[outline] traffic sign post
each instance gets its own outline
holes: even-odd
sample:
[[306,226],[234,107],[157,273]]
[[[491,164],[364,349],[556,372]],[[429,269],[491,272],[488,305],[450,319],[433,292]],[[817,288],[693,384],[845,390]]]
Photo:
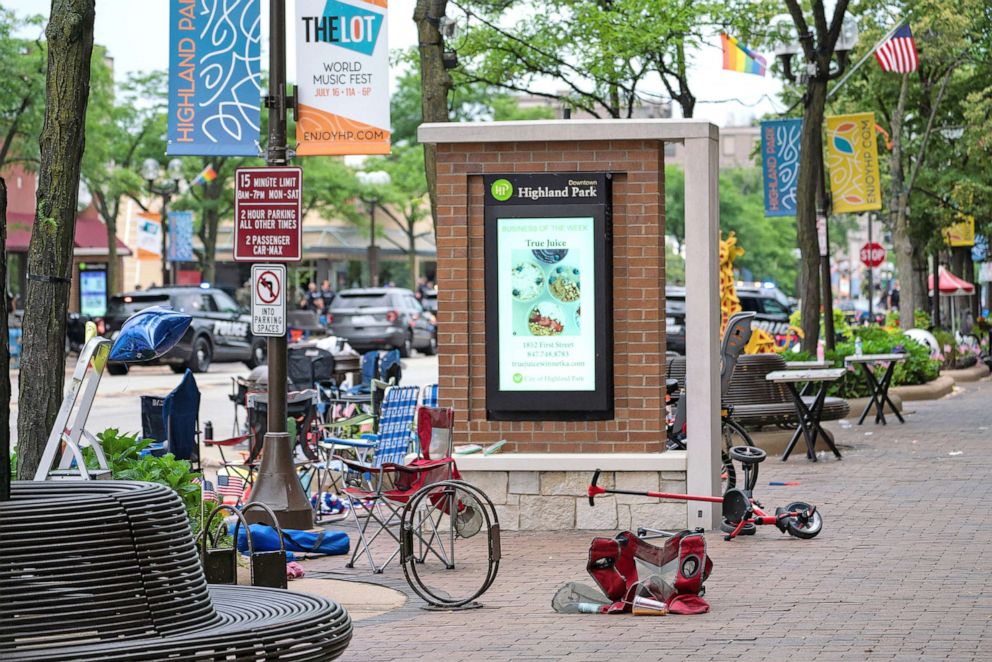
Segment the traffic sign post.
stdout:
[[[295,97],[288,97],[286,79],[286,0],[269,0],[270,16],[269,53],[269,89],[263,103],[268,110],[267,168],[241,168],[236,172],[235,239],[234,260],[258,262],[294,262],[302,259],[302,170],[287,166],[290,153],[287,144],[287,110],[295,101]],[[270,506],[283,529],[310,529],[313,525],[313,511],[308,496],[304,493],[293,463],[293,443],[287,431],[288,349],[287,335],[268,337],[268,397],[267,430],[263,441],[265,449],[250,500]],[[251,509],[244,515],[250,524],[266,520],[262,509]],[[287,283],[283,276],[281,290],[284,303]],[[253,287],[252,297],[259,296]]]
[[240,168],[236,171],[234,255],[235,261],[298,262],[302,257],[302,168],[285,167],[270,167]]
[[286,281],[286,266],[277,264],[254,264],[252,268],[251,275],[252,297],[251,301],[252,335],[267,337],[283,337],[287,334],[285,289]]

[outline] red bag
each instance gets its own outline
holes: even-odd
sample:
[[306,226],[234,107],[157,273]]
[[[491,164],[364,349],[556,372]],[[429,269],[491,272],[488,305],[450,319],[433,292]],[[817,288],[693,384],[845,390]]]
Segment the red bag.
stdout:
[[666,603],[670,613],[689,614],[706,613],[710,608],[701,596],[704,592],[703,584],[712,570],[713,562],[706,554],[706,546],[703,534],[684,531],[667,538],[662,546],[653,545],[642,540],[631,532],[625,530],[612,539],[598,537],[592,541],[586,570],[613,604],[603,607],[603,613],[629,612],[637,595]]

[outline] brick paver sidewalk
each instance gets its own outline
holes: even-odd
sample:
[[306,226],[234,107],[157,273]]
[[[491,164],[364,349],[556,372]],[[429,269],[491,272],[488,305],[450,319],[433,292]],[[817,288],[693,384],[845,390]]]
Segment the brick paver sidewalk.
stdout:
[[[415,596],[402,609],[358,623],[345,660],[509,661],[570,660],[758,660],[798,662],[816,660],[992,660],[992,514],[989,477],[992,469],[992,382],[980,382],[938,402],[910,403],[906,425],[832,427],[845,459],[810,464],[800,455],[783,464],[772,456],[762,466],[756,495],[771,508],[797,498],[817,504],[825,516],[824,531],[812,542],[791,538],[768,526],[752,537],[726,543],[719,535],[708,535],[709,551],[716,564],[706,589],[712,612],[701,616],[640,617],[554,614],[549,605],[555,590],[569,579],[591,582],[584,570],[590,532],[506,533],[503,537],[503,562],[495,586],[482,598],[487,609],[454,613],[424,612]],[[374,577],[364,565],[345,571],[342,557],[308,562],[313,577],[326,574],[382,583],[409,592],[397,565]],[[768,481],[799,480],[801,487],[769,487]]]

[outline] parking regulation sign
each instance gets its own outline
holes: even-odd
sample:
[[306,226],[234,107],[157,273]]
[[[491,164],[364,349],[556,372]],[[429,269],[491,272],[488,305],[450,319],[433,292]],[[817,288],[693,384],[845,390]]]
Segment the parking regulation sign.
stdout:
[[297,167],[258,167],[254,168],[239,168],[235,175],[236,188],[235,211],[234,260],[252,262],[298,262],[302,256],[302,169]]
[[279,264],[254,264],[252,268],[251,276],[252,296],[251,303],[252,333],[257,336],[272,337],[281,337],[286,335],[286,299],[285,295],[286,277],[286,266]]

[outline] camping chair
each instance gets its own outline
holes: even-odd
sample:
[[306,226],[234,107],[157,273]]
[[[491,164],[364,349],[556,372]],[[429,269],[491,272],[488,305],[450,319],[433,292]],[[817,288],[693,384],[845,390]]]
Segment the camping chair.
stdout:
[[353,386],[348,390],[348,394],[355,395],[370,393],[372,380],[379,376],[379,353],[376,349],[362,354],[361,367],[362,383]]
[[379,365],[379,378],[383,381],[396,385],[400,383],[402,375],[401,360],[401,356],[399,350],[394,349],[385,353],[380,360]]
[[438,384],[429,384],[424,386],[421,391],[421,406],[428,408],[435,408],[438,406],[439,392],[439,388]]
[[326,423],[333,410],[333,401],[337,398],[338,390],[335,378],[336,363],[332,353],[324,349],[312,346],[290,347],[288,351],[287,375],[291,390],[313,389],[317,391],[317,410],[320,423]]
[[[394,509],[389,509],[390,513],[384,521],[375,511],[379,503],[376,497],[381,495],[383,490],[390,487],[389,482],[384,485],[383,479],[388,472],[382,469],[388,465],[402,465],[411,445],[417,408],[418,386],[391,386],[385,391],[377,433],[365,435],[363,441],[374,444],[372,448],[367,450],[362,460],[333,455],[333,461],[345,471],[345,487],[343,491],[351,500],[350,510],[357,526],[373,571],[379,573],[392,558],[394,554],[381,566],[376,566],[368,546],[382,531],[382,527],[371,538],[365,535],[371,521],[387,522],[391,525],[399,523],[393,521]],[[359,521],[358,510],[366,498],[371,499],[363,523]],[[335,447],[351,440],[331,439],[324,443]],[[357,546],[348,567],[352,567],[359,550]],[[372,453],[372,460],[368,461],[368,453]]]
[[187,369],[179,385],[164,398],[153,396],[141,396],[142,425],[143,437],[156,440],[149,448],[153,455],[172,453],[177,459],[190,461],[195,471],[199,472],[200,454],[199,449],[200,433],[198,416],[201,396],[192,372]]
[[[229,475],[238,475],[245,479],[249,487],[253,485],[254,473],[260,465],[267,425],[268,393],[249,393],[247,397],[248,423],[248,434],[224,440],[204,440],[205,445],[216,447],[221,455],[221,465]],[[296,433],[294,448],[298,448],[302,455],[294,457],[294,466],[305,467],[316,461],[317,415],[316,407],[317,395],[315,389],[307,389],[302,391],[287,393],[287,416],[295,421]],[[248,449],[240,461],[228,458],[223,450],[238,445],[246,441],[250,442]]]

